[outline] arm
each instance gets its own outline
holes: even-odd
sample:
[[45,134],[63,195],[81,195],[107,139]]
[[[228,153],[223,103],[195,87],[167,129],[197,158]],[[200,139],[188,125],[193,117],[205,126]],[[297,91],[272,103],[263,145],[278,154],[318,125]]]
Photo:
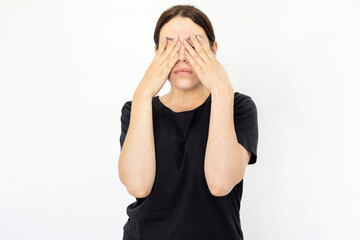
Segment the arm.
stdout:
[[206,180],[210,191],[215,196],[223,196],[228,194],[236,184],[240,182],[243,178],[245,173],[245,169],[250,159],[251,153],[244,148],[237,140],[237,138],[234,123],[234,93],[232,87],[224,87],[220,89],[218,88],[212,91],[212,99],[208,138],[205,156],[205,162],[204,167]]
[[152,96],[137,90],[133,96],[131,111],[131,116],[129,125],[125,140],[119,157],[118,166],[120,181],[124,184],[131,195],[137,198],[144,198],[150,193],[155,179],[156,165],[153,127],[152,110]]
[[131,109],[131,116],[129,125],[119,158],[118,168],[120,180],[126,187],[130,194],[138,198],[145,198],[151,191],[155,180],[156,170],[156,162],[154,138],[153,127],[152,104],[152,99],[160,90],[167,80],[170,73],[179,57],[179,36],[169,44],[164,37],[160,42],[159,47],[155,49],[156,53],[150,65],[146,71],[134,94]]

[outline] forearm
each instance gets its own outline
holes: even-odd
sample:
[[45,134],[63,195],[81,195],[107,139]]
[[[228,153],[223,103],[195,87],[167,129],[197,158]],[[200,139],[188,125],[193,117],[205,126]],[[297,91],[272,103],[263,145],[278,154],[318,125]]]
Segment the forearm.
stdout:
[[232,175],[241,172],[239,168],[239,157],[241,153],[239,150],[234,123],[234,93],[232,87],[222,87],[224,88],[212,92],[211,114],[210,116],[209,131],[205,157],[205,163],[204,167],[207,183],[211,192],[215,195],[223,195],[232,189],[229,188],[234,185],[229,181],[233,179]]
[[119,173],[121,181],[126,187],[129,193],[134,196],[139,198],[147,196],[150,192],[154,183],[156,168],[155,151],[153,127],[152,108],[152,97],[139,90],[135,92],[132,102],[131,111],[131,115],[128,130],[123,146],[119,159]]

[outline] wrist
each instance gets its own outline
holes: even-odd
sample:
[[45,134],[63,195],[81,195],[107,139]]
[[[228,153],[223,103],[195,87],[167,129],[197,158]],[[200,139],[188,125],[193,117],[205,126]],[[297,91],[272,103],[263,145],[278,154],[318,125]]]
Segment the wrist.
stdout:
[[138,87],[135,91],[133,95],[133,99],[134,98],[145,100],[152,100],[153,96],[152,96],[151,92],[144,90],[143,89]]
[[234,92],[234,90],[231,84],[223,84],[216,86],[211,89],[211,93],[214,95],[223,94],[233,94]]

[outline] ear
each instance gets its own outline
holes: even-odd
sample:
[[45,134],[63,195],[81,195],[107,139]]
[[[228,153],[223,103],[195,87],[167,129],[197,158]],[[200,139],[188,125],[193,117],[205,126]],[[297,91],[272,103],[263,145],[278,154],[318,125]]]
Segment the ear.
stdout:
[[217,41],[214,41],[213,46],[211,49],[211,50],[215,55],[216,57],[217,48],[218,50],[218,45]]

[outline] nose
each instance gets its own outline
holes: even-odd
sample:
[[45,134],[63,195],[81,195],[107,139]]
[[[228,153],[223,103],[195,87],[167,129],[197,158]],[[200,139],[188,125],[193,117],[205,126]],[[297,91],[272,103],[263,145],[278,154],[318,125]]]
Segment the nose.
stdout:
[[179,51],[179,61],[188,61],[188,60],[185,53],[186,47],[185,49],[185,44],[183,40],[180,40],[181,44]]

